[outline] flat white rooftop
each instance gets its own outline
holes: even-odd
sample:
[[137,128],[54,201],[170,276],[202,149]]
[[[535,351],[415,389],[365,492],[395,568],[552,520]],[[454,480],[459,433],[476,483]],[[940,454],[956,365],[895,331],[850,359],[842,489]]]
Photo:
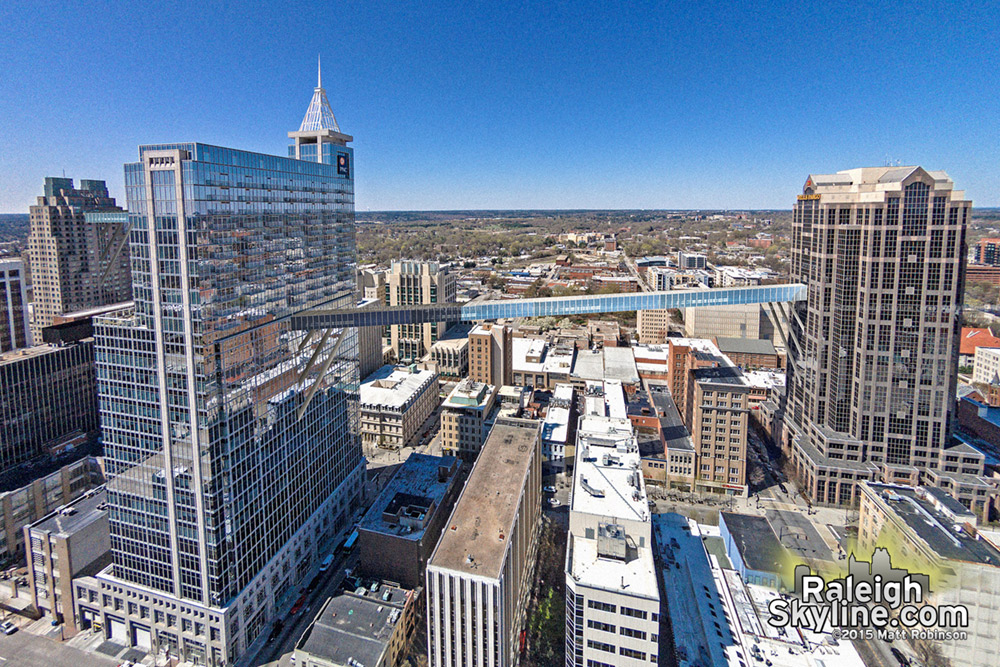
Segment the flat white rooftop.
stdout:
[[512,371],[517,372],[528,372],[539,373],[543,372],[547,345],[542,339],[515,338],[511,341],[512,355]]
[[570,412],[569,408],[561,407],[550,407],[543,422],[542,429],[542,436],[543,442],[558,444],[565,444],[568,439],[569,424]]
[[648,521],[650,516],[644,484],[640,467],[641,463],[637,444],[630,420],[598,416],[584,416],[579,421],[577,433],[577,459],[575,467],[571,511],[604,517],[637,521]]
[[743,372],[743,376],[751,387],[768,389],[784,387],[786,382],[786,376],[784,372],[761,370]]
[[360,387],[360,402],[362,406],[373,406],[399,408],[404,406],[428,386],[437,376],[436,372],[428,370],[397,368],[387,365],[375,371],[363,381]]
[[652,600],[659,600],[655,565],[652,550],[647,546],[631,550],[627,560],[602,557],[598,555],[598,540],[571,535],[572,549],[569,560],[568,572],[575,582],[591,588],[600,589],[636,597],[642,597]]

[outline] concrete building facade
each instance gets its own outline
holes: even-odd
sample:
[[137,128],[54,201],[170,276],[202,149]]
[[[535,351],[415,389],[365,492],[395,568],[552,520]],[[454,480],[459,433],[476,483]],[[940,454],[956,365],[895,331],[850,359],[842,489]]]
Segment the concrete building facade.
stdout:
[[973,366],[973,383],[989,384],[993,382],[996,377],[1000,377],[1000,347],[994,348],[982,347],[978,347],[975,352]]
[[30,545],[28,556],[28,577],[35,610],[40,614],[65,623],[64,634],[71,636],[79,631],[79,619],[75,613],[73,578],[88,570],[100,569],[110,562],[110,535],[106,509],[106,497],[103,489],[92,489],[79,499],[67,504],[24,529],[26,545]]
[[366,449],[375,447],[397,449],[407,446],[439,404],[439,374],[434,371],[418,369],[414,366],[397,368],[387,364],[365,379],[360,385],[360,435]]
[[505,325],[486,323],[477,326],[469,332],[469,378],[479,382],[500,386],[513,384],[513,375],[512,328]]
[[448,521],[447,526],[428,564],[426,577],[428,654],[430,667],[506,667],[516,665],[519,657],[519,636],[524,623],[535,561],[541,512],[541,491],[542,479],[539,428],[537,421],[503,418],[497,422],[476,463]]
[[669,310],[639,310],[637,314],[637,330],[640,344],[661,344],[665,343],[669,334],[671,321],[671,315]]
[[[737,495],[744,495],[747,489],[746,468],[750,386],[739,369],[709,340],[676,338],[670,340],[670,362],[669,377],[670,393],[685,424],[690,432],[694,451],[694,470],[693,489],[697,491]],[[686,463],[678,461],[676,469],[687,469]]]
[[689,338],[712,338],[721,337],[730,338],[773,339],[775,332],[771,319],[760,304],[745,304],[747,305],[716,306],[701,308],[687,308],[684,312],[684,335]]

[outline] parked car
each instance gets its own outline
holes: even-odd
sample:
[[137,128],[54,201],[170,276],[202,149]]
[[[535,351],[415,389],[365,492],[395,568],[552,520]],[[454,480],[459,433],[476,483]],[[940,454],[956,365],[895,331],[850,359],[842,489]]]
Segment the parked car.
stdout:
[[272,644],[277,638],[280,634],[283,628],[283,623],[280,619],[275,622],[271,632],[268,637],[267,642]]
[[292,614],[296,614],[301,610],[305,603],[307,598],[306,594],[302,594],[296,601],[290,610]]
[[556,507],[560,505],[560,501],[554,498],[550,498],[548,501],[549,505],[553,507]]
[[543,491],[547,493],[554,493],[556,492],[556,488],[554,486],[548,485],[543,487]]
[[784,483],[779,483],[779,488],[783,493],[787,494],[788,490]]
[[0,624],[0,630],[5,634],[10,635],[14,634],[18,630],[17,626],[10,621],[6,621]]

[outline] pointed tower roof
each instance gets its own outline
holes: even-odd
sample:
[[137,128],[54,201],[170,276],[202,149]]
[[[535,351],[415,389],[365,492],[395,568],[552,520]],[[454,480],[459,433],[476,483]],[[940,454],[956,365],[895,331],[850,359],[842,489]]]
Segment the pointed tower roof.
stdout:
[[299,132],[307,132],[329,130],[339,133],[341,132],[321,81],[321,66],[318,56],[318,73],[317,84],[305,115],[299,128]]

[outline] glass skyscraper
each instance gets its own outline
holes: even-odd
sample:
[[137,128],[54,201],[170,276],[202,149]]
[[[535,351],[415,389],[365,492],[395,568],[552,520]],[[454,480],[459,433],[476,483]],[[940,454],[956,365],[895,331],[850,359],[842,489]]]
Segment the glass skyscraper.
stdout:
[[237,663],[287,602],[291,588],[306,575],[327,543],[347,528],[359,503],[365,467],[357,434],[357,338],[355,330],[293,331],[290,316],[315,307],[342,308],[356,303],[352,137],[340,133],[323,90],[319,85],[288,158],[193,143],[139,146],[139,161],[125,166],[134,308],[97,320],[97,360],[101,418],[105,442],[113,564],[92,582],[101,608],[80,603],[78,613],[100,619],[107,636],[141,648],[212,665]]

